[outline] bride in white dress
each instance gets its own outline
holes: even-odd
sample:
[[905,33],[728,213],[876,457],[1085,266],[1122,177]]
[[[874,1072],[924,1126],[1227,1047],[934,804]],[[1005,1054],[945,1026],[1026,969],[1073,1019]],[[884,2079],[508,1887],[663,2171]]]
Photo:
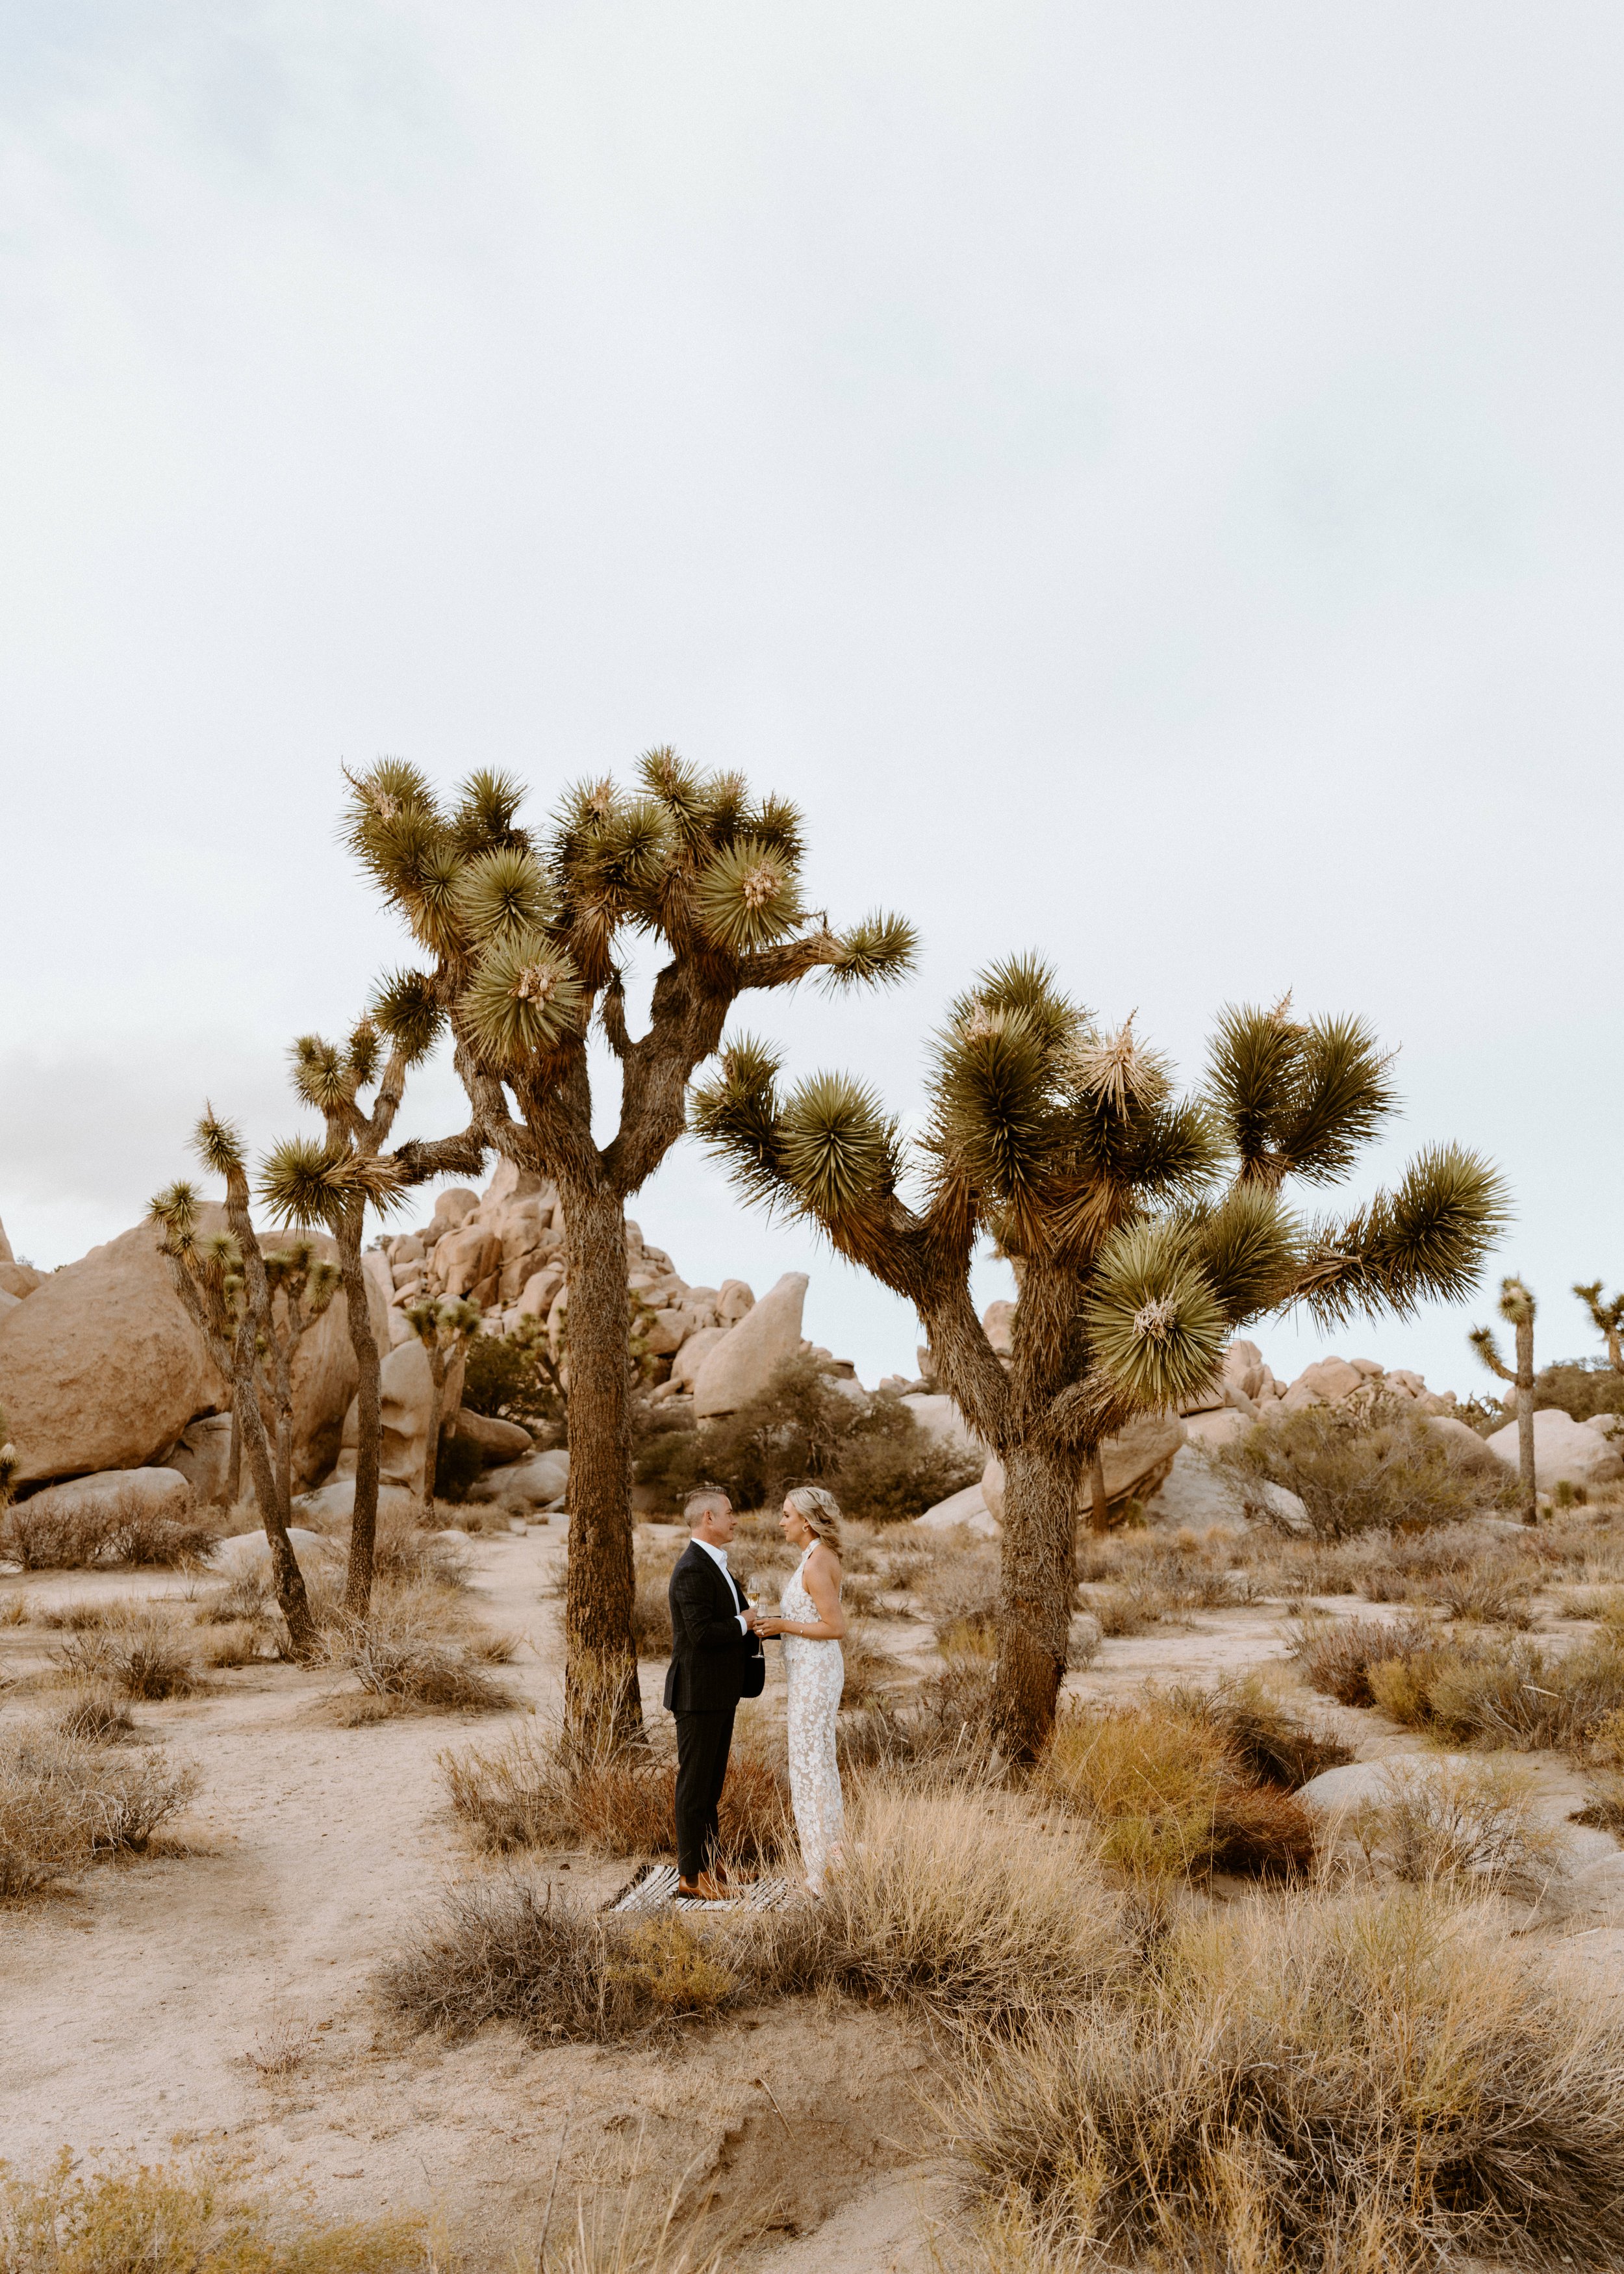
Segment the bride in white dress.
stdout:
[[760,1620],[758,1632],[783,1638],[788,1692],[787,1732],[792,1799],[808,1888],[815,1897],[823,1895],[825,1867],[837,1857],[843,1827],[843,1802],[836,1754],[836,1720],[846,1674],[839,1641],[847,1626],[840,1603],[839,1509],[832,1496],[818,1487],[803,1487],[792,1491],[785,1500],[780,1526],[788,1543],[804,1552],[783,1591],[779,1615]]

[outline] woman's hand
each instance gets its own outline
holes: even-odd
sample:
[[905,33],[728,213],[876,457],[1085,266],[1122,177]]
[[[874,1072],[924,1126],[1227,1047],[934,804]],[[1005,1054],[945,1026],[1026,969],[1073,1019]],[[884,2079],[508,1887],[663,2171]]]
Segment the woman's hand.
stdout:
[[765,1638],[776,1638],[788,1630],[788,1623],[777,1615],[770,1615],[761,1618],[757,1623],[756,1632]]

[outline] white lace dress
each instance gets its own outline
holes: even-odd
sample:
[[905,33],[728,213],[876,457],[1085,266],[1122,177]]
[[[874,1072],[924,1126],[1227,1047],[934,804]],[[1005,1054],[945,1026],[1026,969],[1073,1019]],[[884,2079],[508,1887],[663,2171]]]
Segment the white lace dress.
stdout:
[[[823,1894],[825,1867],[840,1840],[843,1828],[843,1801],[836,1754],[836,1718],[844,1684],[844,1659],[838,1641],[787,1635],[783,1639],[787,1686],[787,1743],[793,1804],[807,1881],[816,1894]],[[780,1608],[785,1618],[816,1623],[822,1616],[805,1586],[803,1574],[813,1547],[809,1547],[783,1590]]]

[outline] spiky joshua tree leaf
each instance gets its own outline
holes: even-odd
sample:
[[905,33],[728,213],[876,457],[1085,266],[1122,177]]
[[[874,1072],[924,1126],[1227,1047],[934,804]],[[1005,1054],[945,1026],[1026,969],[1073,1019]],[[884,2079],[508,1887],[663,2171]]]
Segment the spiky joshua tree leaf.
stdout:
[[486,948],[462,1002],[468,1025],[489,1058],[500,1066],[512,1065],[531,1054],[545,1056],[581,1028],[584,1000],[571,957],[555,948],[543,933],[529,932],[497,938]]
[[1135,1408],[1174,1411],[1208,1388],[1222,1357],[1229,1324],[1212,1287],[1191,1257],[1179,1224],[1166,1221],[1138,1223],[1117,1231],[1101,1254],[1084,1311],[1097,1364]]

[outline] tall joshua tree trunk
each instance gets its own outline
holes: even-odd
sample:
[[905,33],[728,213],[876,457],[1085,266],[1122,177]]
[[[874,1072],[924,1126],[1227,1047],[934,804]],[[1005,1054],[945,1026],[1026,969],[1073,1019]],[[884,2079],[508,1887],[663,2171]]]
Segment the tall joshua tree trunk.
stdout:
[[606,1713],[616,1728],[636,1727],[641,1720],[635,1653],[629,1641],[635,1582],[628,1510],[631,1472],[628,1360],[627,1353],[628,1277],[622,1202],[612,1189],[568,1181],[560,1186],[567,1231],[569,1276],[568,1537],[566,1615],[568,1662],[577,1673],[583,1713]]
[[[365,1618],[369,1608],[373,1570],[381,1454],[381,1358],[371,1322],[358,1224],[351,1230],[346,1223],[345,1231],[335,1231],[350,1336],[358,1370],[357,1465],[344,1607],[352,1616]],[[354,1206],[357,1218],[364,1214],[365,1200],[359,1197]]]
[[1005,1463],[1005,1517],[1000,1579],[998,1672],[1001,1735],[1012,1758],[1031,1758],[1053,1724],[1069,1655],[1071,1608],[1076,1588],[1077,1463],[1028,1439],[1011,1442]]

